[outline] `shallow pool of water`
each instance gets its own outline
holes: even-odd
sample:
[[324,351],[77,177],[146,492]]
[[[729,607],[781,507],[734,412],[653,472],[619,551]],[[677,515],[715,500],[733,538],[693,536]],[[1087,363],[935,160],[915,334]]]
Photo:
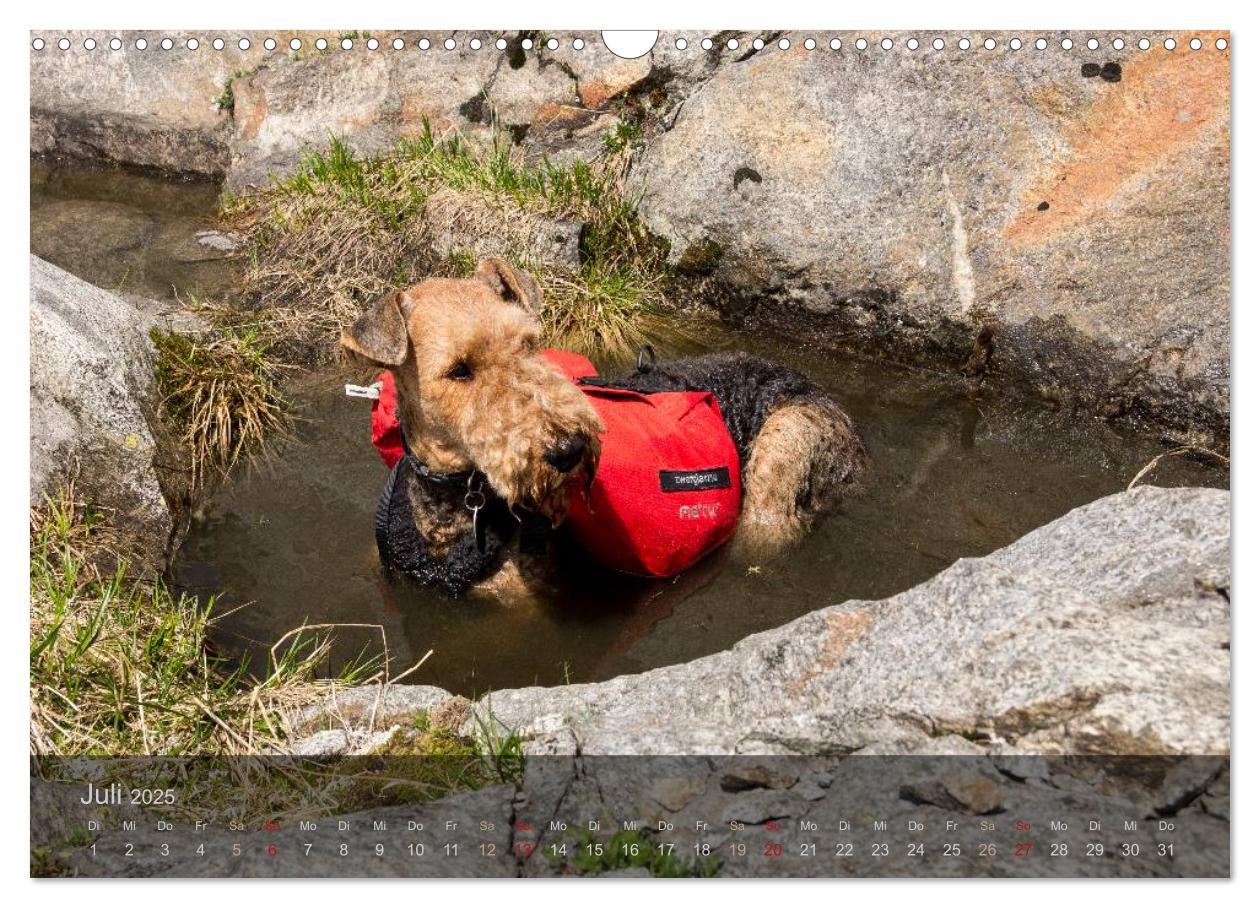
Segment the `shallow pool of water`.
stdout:
[[[772,336],[742,334],[707,325],[666,346],[675,354],[722,348],[742,349],[796,366],[827,388],[857,418],[875,464],[862,496],[851,498],[795,552],[752,570],[725,564],[720,554],[673,582],[645,583],[573,567],[561,600],[536,609],[454,600],[384,577],[377,560],[371,520],[386,471],[368,442],[368,403],[343,397],[340,375],[305,376],[294,389],[303,417],[296,438],[275,461],[242,468],[198,518],[174,568],[178,585],[201,595],[220,594],[219,646],[264,667],[269,649],[284,633],[303,624],[339,625],[330,670],[362,650],[378,654],[387,645],[392,672],[406,668],[432,649],[432,656],[408,679],[471,694],[508,686],[588,681],[695,658],[823,606],[854,598],[881,599],[925,580],[959,558],[986,554],[1079,505],[1122,489],[1163,448],[1156,439],[1096,420],[1070,418],[1029,401],[989,393],[969,397],[956,379],[852,358]],[[49,168],[36,164],[32,176],[32,251],[110,290],[120,285],[151,295],[225,292],[236,266],[201,254],[190,240],[211,220],[218,188],[80,168]],[[1161,484],[1226,486],[1229,474],[1215,465],[1169,457],[1147,479]]]
[[[921,582],[961,557],[984,555],[1077,506],[1119,490],[1161,449],[1157,442],[1092,421],[1077,424],[1036,407],[969,397],[950,379],[800,348],[791,341],[713,331],[701,346],[745,349],[798,367],[821,383],[858,419],[875,465],[864,492],[823,523],[799,550],[753,571],[725,564],[720,555],[674,582],[648,583],[575,570],[562,600],[541,608],[514,608],[482,602],[452,601],[403,581],[388,582],[378,566],[372,530],[373,512],[386,471],[368,442],[368,407],[364,401],[347,399],[332,380],[309,379],[300,390],[305,419],[298,440],[275,463],[245,470],[216,500],[184,546],[180,573],[191,585],[224,591],[230,604],[253,602],[224,621],[228,644],[265,659],[265,648],[279,633],[303,623],[372,624],[382,627],[396,671],[433,649],[433,655],[411,679],[469,693],[502,687],[595,680],[689,659],[726,648],[748,634],[776,626],[811,610],[852,598],[881,599]],[[1168,458],[1152,477],[1161,484],[1224,485],[1227,475],[1213,466]],[[337,658],[380,648],[381,630],[342,628]]]
[[116,292],[164,300],[176,296],[223,296],[236,282],[238,267],[221,251],[198,241],[198,234],[213,227],[221,187],[213,182],[166,180],[114,168],[32,160],[30,179],[31,201],[31,252],[97,286]]

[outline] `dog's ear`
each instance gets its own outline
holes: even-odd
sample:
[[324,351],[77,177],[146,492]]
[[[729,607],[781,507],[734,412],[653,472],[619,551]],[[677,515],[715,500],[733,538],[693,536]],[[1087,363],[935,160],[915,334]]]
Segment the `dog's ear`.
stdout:
[[385,366],[398,366],[406,359],[409,342],[405,309],[405,296],[402,290],[395,290],[378,299],[355,323],[341,332],[341,344],[351,352],[375,364]]
[[485,282],[506,302],[520,306],[535,316],[541,311],[542,301],[542,293],[536,281],[529,275],[498,258],[488,258],[480,261],[475,274]]

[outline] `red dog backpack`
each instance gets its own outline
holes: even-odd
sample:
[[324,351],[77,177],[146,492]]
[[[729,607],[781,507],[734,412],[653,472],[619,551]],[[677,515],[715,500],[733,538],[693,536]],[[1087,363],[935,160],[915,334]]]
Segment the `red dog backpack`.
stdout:
[[[575,484],[566,524],[576,541],[603,565],[639,576],[668,577],[682,572],[727,541],[736,529],[741,507],[741,480],[738,454],[712,392],[669,391],[642,393],[600,384],[583,384],[599,374],[587,358],[567,351],[548,349],[542,355],[581,388],[603,422],[600,462],[592,484]],[[383,372],[377,379],[381,387],[372,412],[372,440],[386,466],[391,468],[403,457],[403,439],[396,412],[396,391],[391,373]]]
[[646,394],[579,381],[598,374],[586,358],[564,351],[547,350],[542,354],[580,386],[604,423],[600,460],[594,481],[585,495],[575,488],[566,522],[576,540],[598,560],[611,568],[638,575],[668,577],[682,572],[728,540],[734,532],[740,513],[741,495],[739,455],[712,393],[671,391]]

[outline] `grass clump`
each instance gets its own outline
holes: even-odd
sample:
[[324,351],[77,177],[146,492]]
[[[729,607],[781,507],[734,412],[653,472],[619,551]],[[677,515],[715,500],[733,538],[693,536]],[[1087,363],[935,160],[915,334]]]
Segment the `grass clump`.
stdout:
[[[343,141],[334,137],[325,151],[305,153],[297,173],[243,199],[225,198],[223,215],[245,234],[250,263],[245,278],[245,294],[260,307],[304,314],[311,344],[331,344],[339,328],[357,316],[363,306],[389,290],[432,274],[458,273],[484,255],[503,255],[537,276],[549,301],[541,316],[547,339],[593,353],[629,353],[643,338],[645,321],[659,303],[665,251],[638,221],[623,186],[624,163],[610,153],[596,163],[526,163],[520,149],[499,139],[482,146],[455,135],[436,137],[427,125],[420,136],[399,142],[388,154],[360,157]],[[577,255],[558,256],[541,239],[555,235],[546,225],[571,221],[581,225]],[[637,140],[632,127],[615,129],[605,143],[608,151],[627,152]]]
[[330,641],[307,634],[280,654],[263,679],[251,679],[243,666],[233,667],[213,654],[208,644],[214,606],[173,594],[164,583],[131,579],[124,561],[108,572],[98,567],[100,550],[118,539],[105,516],[77,500],[69,487],[32,512],[30,524],[30,672],[32,753],[48,756],[253,753],[283,744],[283,709],[320,698],[331,685],[352,680],[362,668],[352,668],[336,681],[315,681],[315,669],[326,661]]
[[160,400],[159,413],[177,435],[188,454],[191,489],[198,492],[224,475],[243,458],[270,450],[271,446],[291,433],[290,405],[281,387],[282,366],[273,353],[274,336],[265,326],[256,325],[218,326],[198,336],[153,328],[150,335],[157,351],[155,373]]
[[581,875],[600,875],[627,868],[645,868],[652,877],[672,878],[695,877],[717,877],[721,867],[721,857],[715,853],[703,858],[696,856],[684,857],[669,843],[657,844],[641,830],[624,829],[605,840],[597,839],[586,829],[572,847],[571,860],[566,860],[566,855],[552,853],[550,857],[554,869],[561,870],[568,866]]

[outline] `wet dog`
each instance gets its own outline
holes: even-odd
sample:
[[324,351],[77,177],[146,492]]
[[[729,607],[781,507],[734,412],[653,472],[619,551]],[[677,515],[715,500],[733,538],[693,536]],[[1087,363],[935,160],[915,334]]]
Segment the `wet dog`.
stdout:
[[[383,297],[342,334],[341,342],[353,357],[392,371],[397,389],[399,414],[408,453],[385,492],[392,504],[386,525],[377,528],[386,567],[456,595],[475,590],[506,599],[534,598],[547,589],[553,579],[546,536],[563,521],[575,477],[594,475],[599,462],[601,423],[582,391],[539,354],[541,291],[532,277],[500,260],[486,259],[470,279],[430,279]],[[730,545],[742,557],[765,558],[801,540],[820,516],[834,507],[865,466],[866,454],[852,421],[835,401],[795,370],[747,355],[722,353],[670,361],[615,382],[636,391],[704,390],[713,392],[739,453],[744,491],[739,527]]]

